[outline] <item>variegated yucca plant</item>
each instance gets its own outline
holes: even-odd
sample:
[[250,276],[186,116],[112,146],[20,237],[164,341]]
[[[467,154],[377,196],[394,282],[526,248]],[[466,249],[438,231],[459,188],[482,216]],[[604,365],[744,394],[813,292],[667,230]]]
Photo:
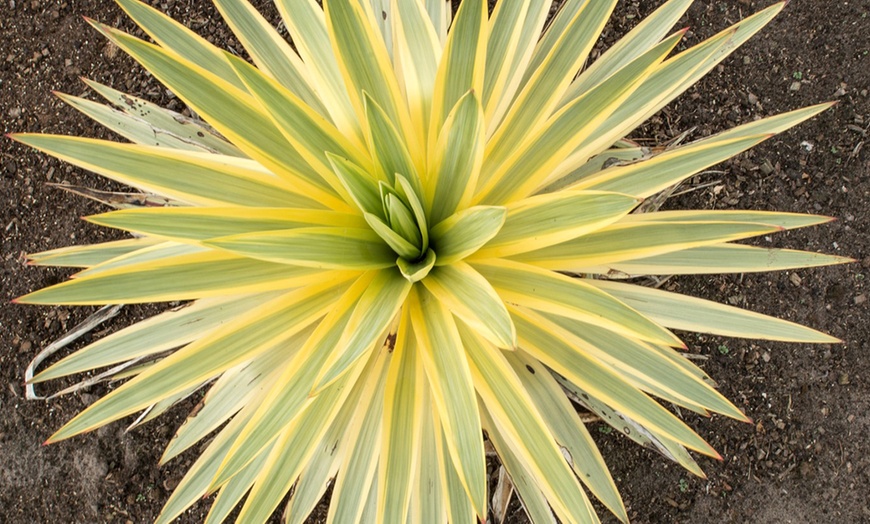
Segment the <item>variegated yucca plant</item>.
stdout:
[[132,142],[128,144],[68,136],[17,134],[18,141],[146,193],[88,221],[130,232],[133,238],[32,254],[34,265],[84,267],[74,278],[18,299],[27,304],[95,305],[183,301],[182,305],[98,340],[38,373],[31,384],[109,366],[111,379],[127,380],[65,425],[48,442],[60,441],[144,410],[147,421],[185,397],[204,391],[202,406],[180,427],[162,459],[168,461],[216,431],[157,519],[167,523],[206,495],[215,494],[208,521],[221,522],[245,497],[238,522],[264,522],[292,489],[285,517],[301,523],[332,484],[329,522],[467,523],[488,518],[487,448],[497,454],[533,522],[597,522],[587,491],[624,522],[628,516],[613,481],[577,410],[580,406],[631,439],[702,475],[688,450],[717,458],[717,452],[656,399],[692,411],[747,420],[679,350],[685,347],[671,329],[771,340],[828,343],[835,339],[800,325],[627,281],[634,276],[746,272],[826,265],[846,260],[821,254],[737,244],[733,241],[826,222],[826,217],[759,211],[660,211],[651,202],[680,182],[830,107],[821,105],[759,120],[683,145],[648,150],[624,138],[770,21],[784,5],[775,4],[691,48],[676,52],[685,31],[668,34],[692,0],[669,0],[597,59],[589,56],[617,0],[566,0],[548,22],[551,0],[500,0],[489,14],[486,0],[463,0],[454,16],[446,0],[323,0],[275,0],[293,46],[245,0],[213,0],[255,65],[214,45],[138,0],[117,0],[156,45],[92,21],[97,30],[144,66],[196,113],[191,119],[90,81],[111,107],[63,94],[61,99]]

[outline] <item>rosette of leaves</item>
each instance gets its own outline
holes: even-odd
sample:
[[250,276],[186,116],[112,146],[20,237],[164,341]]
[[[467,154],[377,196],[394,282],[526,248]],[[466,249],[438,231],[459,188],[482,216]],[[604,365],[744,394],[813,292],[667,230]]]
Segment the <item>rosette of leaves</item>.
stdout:
[[96,305],[182,301],[177,307],[96,341],[37,374],[32,383],[133,362],[112,378],[125,381],[61,428],[49,441],[59,441],[145,410],[147,421],[194,392],[204,391],[203,406],[180,427],[162,459],[167,461],[214,433],[157,520],[167,523],[206,495],[216,494],[207,521],[221,522],[244,498],[238,521],[263,522],[290,491],[286,520],[301,523],[332,484],[329,522],[474,522],[488,517],[486,446],[492,445],[533,521],[597,522],[590,494],[623,521],[626,511],[609,473],[576,409],[582,406],[630,438],[701,474],[689,451],[717,458],[717,452],[657,400],[703,414],[717,413],[743,421],[744,414],[715,390],[705,373],[680,354],[683,344],[671,329],[764,339],[827,343],[836,339],[793,323],[625,281],[631,276],[764,271],[839,263],[845,259],[800,251],[751,247],[733,241],[826,222],[826,217],[759,211],[641,211],[641,202],[829,107],[820,105],[756,121],[685,145],[647,150],[624,137],[710,70],[781,11],[778,3],[691,48],[675,52],[685,31],[667,34],[692,2],[670,0],[594,61],[589,56],[617,0],[566,0],[548,22],[550,0],[500,1],[490,14],[485,0],[463,0],[454,16],[445,0],[323,0],[275,0],[292,45],[244,0],[214,0],[253,63],[212,45],[189,29],[137,0],[117,0],[155,44],[92,21],[97,30],[144,66],[199,117],[190,119],[90,81],[111,106],[63,94],[62,99],[132,142],[22,133],[13,139],[153,196],[168,206],[135,206],[89,217],[89,221],[135,234],[129,239],[32,254],[33,264],[84,268],[74,278],[18,299],[27,304]]

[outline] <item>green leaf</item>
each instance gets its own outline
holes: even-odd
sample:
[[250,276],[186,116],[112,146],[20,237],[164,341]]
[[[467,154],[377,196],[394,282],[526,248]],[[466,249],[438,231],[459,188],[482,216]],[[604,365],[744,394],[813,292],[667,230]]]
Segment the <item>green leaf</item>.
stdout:
[[343,196],[342,187],[331,168],[327,153],[344,157],[365,168],[370,165],[370,161],[365,153],[346,138],[326,119],[307,105],[304,101],[245,61],[229,54],[227,59],[250,92],[283,135],[296,151],[336,193]]
[[184,345],[201,337],[222,324],[259,304],[276,298],[275,292],[245,296],[221,297],[202,300],[177,307],[99,339],[54,364],[36,375],[30,382],[36,383],[107,366],[145,356],[152,355]]
[[547,269],[572,271],[589,266],[595,266],[663,254],[701,246],[731,241],[781,231],[777,226],[737,222],[636,222],[622,221],[578,238],[548,247],[516,255],[512,259]]
[[394,0],[392,6],[394,41],[393,60],[397,76],[409,108],[409,115],[416,134],[425,142],[428,134],[433,92],[438,65],[441,57],[442,49],[436,29],[429,17],[423,2]]
[[448,450],[460,479],[477,514],[486,515],[486,470],[480,422],[471,375],[462,342],[452,314],[438,298],[423,288],[417,287],[417,292],[410,299],[410,314],[414,332],[434,402],[444,429]]
[[631,31],[610,47],[586,69],[578,77],[571,85],[560,103],[566,104],[602,82],[612,74],[636,58],[645,50],[656,45],[678,21],[692,4],[693,0],[670,0],[664,4],[634,27]]
[[201,409],[190,415],[167,446],[160,460],[164,464],[207,436],[227,421],[245,410],[251,405],[256,406],[264,391],[273,384],[282,369],[282,365],[296,354],[313,331],[313,326],[304,329],[287,341],[274,347],[255,357],[224,372],[209,389],[203,399]]
[[[360,122],[368,121],[365,98],[366,94],[382,109],[387,119],[399,131],[399,135],[410,141],[407,145],[414,159],[419,157],[420,146],[416,144],[406,105],[403,100],[384,40],[377,33],[377,23],[369,3],[349,0],[335,0],[325,3],[324,12],[333,53],[343,77],[345,88]],[[387,176],[392,177],[393,170]]]
[[324,387],[346,372],[349,366],[376,344],[382,343],[388,328],[400,310],[411,288],[411,283],[399,272],[392,269],[387,269],[375,273],[367,289],[361,296],[348,323],[347,327],[338,343],[332,350],[323,366],[315,383],[314,390],[316,391]]
[[366,137],[369,149],[373,154],[378,170],[379,180],[385,180],[391,185],[396,186],[395,175],[400,174],[410,180],[415,188],[415,192],[419,192],[419,170],[423,167],[416,164],[408,148],[407,135],[401,135],[398,128],[393,124],[388,115],[367,92],[363,92],[365,116],[367,124]]
[[315,90],[336,126],[345,136],[354,137],[355,143],[362,144],[363,136],[344,82],[328,33],[323,8],[314,0],[276,0],[275,4],[292,39],[294,46],[306,67],[306,71]]
[[787,321],[706,300],[660,290],[616,282],[599,280],[589,280],[590,284],[624,301],[663,325],[675,329],[716,334],[724,336],[813,343],[838,343],[840,340],[809,328]]
[[606,365],[638,388],[675,403],[689,407],[697,406],[706,411],[713,411],[745,422],[749,421],[742,412],[709,385],[699,379],[695,375],[674,364],[672,359],[666,357],[646,343],[626,337],[615,337],[612,332],[591,324],[543,313],[544,317],[573,335],[583,343],[581,349],[591,357]]
[[[214,251],[205,251],[134,264],[67,281],[32,293],[20,298],[16,302],[34,304],[102,305],[112,303],[138,303],[189,300],[214,296],[226,296],[236,294],[265,292],[296,287],[307,284],[319,274],[327,274],[319,270],[265,262]],[[337,275],[341,272],[328,272]]]
[[516,345],[516,332],[504,303],[486,279],[465,262],[459,262],[454,264],[437,267],[423,282],[426,288],[455,315],[493,344],[500,348],[513,349]]
[[504,113],[513,99],[534,50],[534,44],[540,36],[552,3],[546,0],[534,0],[530,2],[500,2],[496,4],[490,20],[490,28],[486,50],[484,82],[481,98],[485,112],[488,131],[499,123]]
[[357,215],[321,210],[286,208],[201,207],[194,208],[151,208],[123,210],[87,217],[89,222],[119,229],[178,240],[205,240],[211,238],[266,231],[292,229],[311,226],[365,228],[365,221]]
[[611,279],[633,275],[715,274],[761,272],[830,265],[853,262],[850,258],[829,255],[811,252],[772,248],[767,248],[736,244],[717,244],[699,247],[643,258],[586,268],[582,272],[607,274]]
[[406,522],[416,466],[415,462],[419,453],[422,418],[429,415],[427,387],[424,373],[413,328],[407,310],[401,316],[395,346],[387,374],[382,425],[382,446],[380,452],[377,485],[377,517],[384,522]]
[[393,266],[395,262],[395,253],[370,228],[326,227],[307,227],[288,230],[257,232],[210,239],[204,244],[261,260],[306,267],[357,270],[379,269]]
[[219,10],[223,17],[259,69],[280,83],[308,106],[324,117],[330,118],[329,113],[309,78],[310,72],[308,67],[284,39],[254,7],[245,0],[215,0],[215,5]]
[[[254,161],[226,156],[169,149],[155,146],[144,146],[77,137],[36,134],[18,134],[11,138],[78,166],[125,184],[192,204],[209,206],[222,205],[236,205],[264,207],[324,208],[317,201],[273,175]],[[185,173],[182,178],[177,173]]]
[[526,197],[551,177],[552,173],[575,148],[587,139],[590,134],[636,90],[680,40],[682,33],[678,33],[642,54],[600,84],[540,123],[538,127],[526,131],[522,141],[518,142],[508,154],[496,158],[490,155],[481,174],[481,185],[475,198],[475,203],[500,204]]
[[430,158],[435,155],[434,147],[440,131],[446,122],[449,113],[462,97],[471,90],[482,92],[485,66],[487,34],[487,5],[485,0],[471,0],[461,3],[445,43],[443,54],[439,63],[435,81],[432,105],[432,116],[430,121],[428,150]]
[[74,246],[55,249],[27,255],[28,264],[39,266],[77,267],[85,268],[94,266],[108,261],[155,245],[162,242],[158,239],[145,237],[140,237],[97,244]]
[[344,281],[322,280],[253,309],[229,323],[179,350],[150,367],[136,377],[93,404],[61,428],[48,441],[55,442],[95,428],[123,417],[195,384],[202,383],[290,338],[326,313],[335,303],[347,287]]
[[622,501],[615,484],[595,443],[576,411],[546,367],[523,351],[516,351],[503,354],[519,379],[538,413],[542,416],[554,438],[563,449],[563,454],[576,475],[593,494],[616,516],[623,522],[627,522],[628,518]]
[[429,249],[423,259],[416,262],[410,262],[403,258],[397,259],[397,264],[402,274],[409,282],[414,283],[426,278],[434,266],[436,261],[436,256],[434,251]]
[[466,349],[475,387],[486,410],[492,415],[496,428],[507,443],[512,452],[517,455],[523,467],[528,469],[535,482],[557,514],[565,522],[599,522],[590,503],[576,477],[569,467],[540,414],[535,408],[520,381],[501,352],[491,346],[460,325],[461,337]]
[[436,265],[447,265],[457,262],[470,255],[479,249],[495,236],[504,223],[507,214],[505,208],[490,206],[476,206],[459,212],[440,222],[430,230],[431,244],[437,255]]
[[212,486],[218,487],[224,484],[242,468],[256,457],[258,453],[271,443],[299,414],[307,406],[317,373],[321,368],[340,338],[360,297],[373,280],[370,272],[356,279],[332,306],[302,347],[284,366],[273,387],[266,392],[256,406],[250,422],[237,437],[211,482]]
[[[526,73],[519,92],[498,128],[487,143],[484,165],[500,166],[530,135],[538,131],[540,125],[549,118],[559,100],[590,52],[615,5],[617,0],[581,1],[568,0],[559,11],[543,37],[539,41]],[[488,180],[482,176],[483,183]]]
[[196,64],[160,47],[149,44],[117,30],[100,25],[95,25],[103,34],[147,68],[154,76],[169,88],[192,109],[201,115],[222,134],[247,155],[296,187],[301,192],[333,209],[344,210],[348,207],[294,149],[288,147],[287,140],[268,115],[250,95]]
[[59,98],[75,109],[134,143],[189,151],[206,152],[239,157],[245,157],[236,147],[213,133],[210,129],[183,115],[148,102],[125,94],[89,80],[84,81],[108,99],[115,106],[113,107],[61,93],[56,93]]
[[363,169],[349,160],[330,153],[326,153],[334,172],[345,189],[360,211],[373,214],[380,218],[385,219],[383,207],[379,189],[378,182]]
[[138,0],[116,0],[123,10],[161,46],[174,53],[181,55],[184,59],[196,64],[236,87],[243,89],[243,85],[235,75],[232,69],[223,58],[223,51],[183,25],[175,21],[163,13]]
[[459,209],[467,208],[471,201],[482,161],[482,155],[485,142],[483,114],[480,102],[474,92],[470,91],[462,97],[448,115],[429,160],[428,178],[425,184],[429,222],[436,224],[451,215]]
[[598,360],[579,348],[571,334],[532,311],[511,307],[523,349],[547,366],[582,388],[595,398],[632,418],[642,424],[665,434],[689,448],[712,457],[720,457],[706,442],[674,415],[625,381]]
[[[634,197],[616,193],[563,191],[558,193],[534,196],[508,204],[505,223],[496,236],[475,254],[473,258],[487,258],[506,257],[568,241],[605,227],[624,217],[639,203]],[[580,208],[583,212],[577,213]]]
[[590,285],[585,279],[579,279],[542,269],[505,260],[491,260],[471,263],[473,267],[479,271],[496,290],[505,302],[560,315],[597,325],[623,335],[668,345],[682,346],[681,342],[671,333],[622,302]]

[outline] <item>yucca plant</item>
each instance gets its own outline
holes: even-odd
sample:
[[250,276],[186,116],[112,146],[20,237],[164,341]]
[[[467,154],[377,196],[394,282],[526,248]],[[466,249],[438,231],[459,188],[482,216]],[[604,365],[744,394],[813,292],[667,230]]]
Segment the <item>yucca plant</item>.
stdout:
[[471,522],[487,518],[486,447],[491,444],[534,522],[597,522],[587,491],[624,522],[627,514],[607,468],[576,410],[582,407],[630,438],[701,474],[688,450],[717,458],[717,453],[665,406],[747,420],[742,412],[718,393],[705,373],[680,354],[683,344],[671,329],[764,339],[830,344],[834,338],[793,323],[629,282],[632,276],[777,270],[840,263],[845,259],[820,254],[735,244],[738,240],[826,222],[826,217],[759,211],[658,211],[647,202],[688,178],[830,107],[826,104],[760,120],[685,145],[649,150],[624,138],[771,20],[785,4],[776,4],[689,49],[674,53],[685,32],[668,33],[692,0],[670,0],[589,65],[589,56],[617,0],[566,0],[548,23],[550,0],[499,1],[490,15],[485,0],[463,0],[454,17],[446,0],[304,0],[277,0],[292,46],[245,0],[214,0],[255,65],[215,47],[185,27],[137,0],[117,0],[156,45],[92,21],[97,30],[143,65],[201,118],[188,118],[90,81],[111,107],[63,94],[61,99],[134,143],[23,133],[13,139],[144,192],[150,203],[88,217],[94,223],[134,233],[134,238],[31,254],[33,264],[85,268],[71,280],[24,296],[19,303],[93,305],[182,301],[182,305],[98,340],[37,374],[31,384],[111,366],[110,378],[126,381],[61,428],[48,442],[60,441],[144,410],[146,421],[202,389],[205,401],[168,444],[166,462],[218,430],[170,498],[158,520],[167,523],[206,495],[215,494],[208,521],[219,522],[246,496],[238,521],[264,521],[291,489],[286,520],[303,522],[332,482],[330,522]]

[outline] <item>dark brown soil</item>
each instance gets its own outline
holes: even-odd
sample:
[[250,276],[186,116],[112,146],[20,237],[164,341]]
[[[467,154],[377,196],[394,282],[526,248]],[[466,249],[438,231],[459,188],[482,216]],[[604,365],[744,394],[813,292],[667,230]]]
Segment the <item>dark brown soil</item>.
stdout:
[[[815,346],[685,335],[692,352],[707,358],[699,362],[754,422],[751,426],[716,417],[711,420],[686,415],[691,424],[723,454],[723,462],[699,459],[709,478],[695,479],[661,458],[593,427],[634,522],[870,522],[870,372],[867,274],[870,270],[870,198],[870,146],[864,147],[870,125],[870,0],[794,0],[766,30],[633,136],[663,142],[695,126],[694,138],[761,117],[836,98],[841,103],[821,116],[716,168],[722,172],[700,176],[693,184],[721,181],[668,202],[668,207],[774,209],[837,216],[833,224],[758,240],[763,245],[780,245],[851,256],[859,262],[844,266],[773,274],[671,279],[666,285],[672,289],[733,304],[814,326],[843,339],[843,344]],[[23,371],[35,353],[91,313],[89,308],[44,308],[10,305],[8,299],[64,279],[64,272],[25,267],[23,254],[62,246],[107,240],[114,234],[85,224],[78,217],[99,211],[99,206],[45,185],[49,181],[108,188],[106,181],[2,139],[0,143],[2,289],[0,313],[0,521],[10,523],[57,522],[149,522],[195,456],[190,453],[162,468],[156,467],[160,451],[191,405],[179,406],[162,418],[128,434],[120,423],[58,445],[40,446],[53,431],[105,391],[102,387],[48,402],[30,402],[23,399]],[[4,132],[36,131],[103,137],[111,135],[50,96],[53,89],[78,95],[87,91],[77,77],[85,76],[181,110],[182,104],[126,57],[107,45],[82,19],[82,14],[128,30],[133,26],[110,0],[0,0],[0,119]],[[699,0],[685,19],[691,44],[770,4],[771,0]],[[151,1],[221,44],[239,48],[205,0]],[[634,0],[621,2],[608,41],[650,12],[662,0]],[[184,515],[182,522],[201,522],[208,508],[205,502]],[[129,311],[115,325],[120,325],[142,312]],[[518,511],[512,511],[510,521],[524,522]]]

